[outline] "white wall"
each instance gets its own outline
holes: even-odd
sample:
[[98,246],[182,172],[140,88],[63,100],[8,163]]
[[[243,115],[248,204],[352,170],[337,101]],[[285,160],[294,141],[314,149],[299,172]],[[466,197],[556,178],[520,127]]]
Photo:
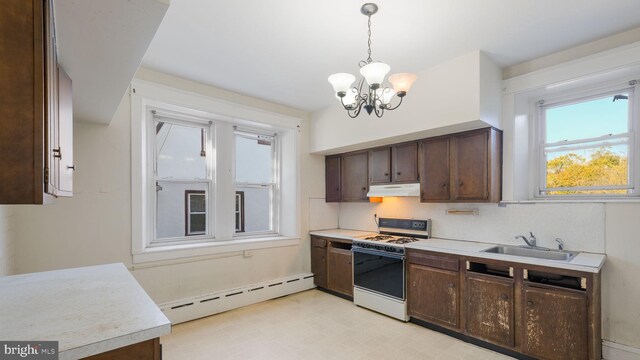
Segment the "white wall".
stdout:
[[[433,236],[441,238],[518,245],[523,245],[522,240],[515,240],[514,235],[527,235],[531,230],[537,238],[540,246],[555,248],[557,245],[554,240],[557,236],[564,240],[567,249],[601,253],[605,251],[605,209],[604,204],[512,204],[502,208],[495,204],[463,204],[421,203],[418,197],[393,197],[384,199],[382,203],[340,203],[339,227],[348,229],[377,230],[373,218],[374,213],[381,217],[432,219]],[[448,215],[444,212],[448,209],[479,209],[479,215]]]
[[[17,273],[21,273],[117,262],[122,262],[132,269],[131,240],[131,187],[130,168],[131,160],[130,123],[131,119],[130,98],[125,95],[111,123],[106,126],[75,121],[74,144],[77,169],[74,181],[75,193],[72,199],[58,199],[54,205],[20,207],[15,209],[16,238],[15,243],[15,268]],[[253,251],[253,256],[246,258],[239,252],[207,257],[140,265],[133,268],[133,274],[157,304],[248,284],[310,271],[308,231],[308,214],[309,192],[323,193],[321,178],[308,176],[322,171],[321,162],[308,156],[307,141],[301,141],[301,200],[300,211],[302,240],[301,245]],[[142,69],[137,74],[138,78],[266,110],[305,118],[305,113],[267,102],[163,74]],[[307,122],[303,121],[300,131],[302,139],[308,136]]]
[[0,206],[0,276],[12,275],[14,270],[14,249],[13,251],[14,244],[13,240],[14,234],[14,226],[12,222],[13,216],[12,208],[8,206]]
[[500,70],[483,52],[475,51],[417,73],[418,78],[398,109],[386,112],[382,118],[378,118],[374,115],[368,115],[363,111],[356,119],[350,119],[339,103],[328,108],[314,112],[311,118],[311,127],[310,151],[320,153],[332,153],[416,139],[491,125],[500,128],[502,75]]

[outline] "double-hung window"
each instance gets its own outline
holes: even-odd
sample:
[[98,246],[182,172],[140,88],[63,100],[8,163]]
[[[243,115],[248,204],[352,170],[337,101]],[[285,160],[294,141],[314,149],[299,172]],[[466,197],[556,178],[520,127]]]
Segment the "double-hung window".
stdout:
[[155,194],[152,198],[155,210],[155,234],[152,244],[202,239],[211,236],[213,229],[211,218],[213,197],[212,146],[212,126],[207,122],[184,119],[177,116],[164,116],[154,113],[152,126],[154,155],[153,180],[155,184]]
[[620,88],[583,97],[539,102],[539,115],[538,182],[537,197],[557,198],[580,197],[609,197],[632,196],[638,194],[635,156],[636,148],[635,132],[637,131],[636,96],[634,86]]
[[276,135],[262,134],[248,130],[235,130],[235,157],[236,227],[236,235],[246,236],[278,232],[277,224],[278,174],[276,156]]

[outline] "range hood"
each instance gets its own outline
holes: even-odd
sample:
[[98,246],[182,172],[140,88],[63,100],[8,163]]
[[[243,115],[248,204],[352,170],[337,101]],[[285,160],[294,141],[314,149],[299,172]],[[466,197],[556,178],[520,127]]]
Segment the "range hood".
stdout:
[[398,196],[407,197],[414,196],[416,197],[420,195],[420,183],[412,183],[410,184],[400,184],[378,185],[371,185],[367,194],[367,197],[400,197]]

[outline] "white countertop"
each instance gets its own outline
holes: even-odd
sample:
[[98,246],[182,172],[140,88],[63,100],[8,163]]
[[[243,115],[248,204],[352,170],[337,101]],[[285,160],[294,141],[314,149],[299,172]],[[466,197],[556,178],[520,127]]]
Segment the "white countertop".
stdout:
[[336,238],[351,240],[354,238],[364,236],[377,234],[375,232],[369,231],[365,231],[342,229],[330,229],[328,230],[322,230],[310,231],[310,234],[313,235],[324,236]]
[[[405,244],[405,248],[422,250],[480,258],[492,259],[524,264],[535,265],[593,273],[598,273],[604,264],[607,255],[602,254],[581,252],[569,262],[508,255],[482,252],[482,251],[498,244],[467,241],[432,238],[418,241],[413,243]],[[309,234],[331,237],[345,238],[355,233],[351,238],[372,233],[372,232],[338,229],[330,229],[332,230],[313,231]]]
[[0,279],[0,339],[10,341],[59,341],[59,359],[78,359],[162,336],[171,333],[171,323],[141,287],[122,263],[95,266],[2,277]]

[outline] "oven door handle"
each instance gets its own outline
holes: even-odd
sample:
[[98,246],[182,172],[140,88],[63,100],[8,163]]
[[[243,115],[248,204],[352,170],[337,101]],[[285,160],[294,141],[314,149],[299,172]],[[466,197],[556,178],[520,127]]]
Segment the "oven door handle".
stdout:
[[388,252],[367,249],[354,246],[352,249],[353,252],[357,252],[366,254],[375,255],[393,258],[403,260],[405,259],[405,256],[401,254],[397,254]]

